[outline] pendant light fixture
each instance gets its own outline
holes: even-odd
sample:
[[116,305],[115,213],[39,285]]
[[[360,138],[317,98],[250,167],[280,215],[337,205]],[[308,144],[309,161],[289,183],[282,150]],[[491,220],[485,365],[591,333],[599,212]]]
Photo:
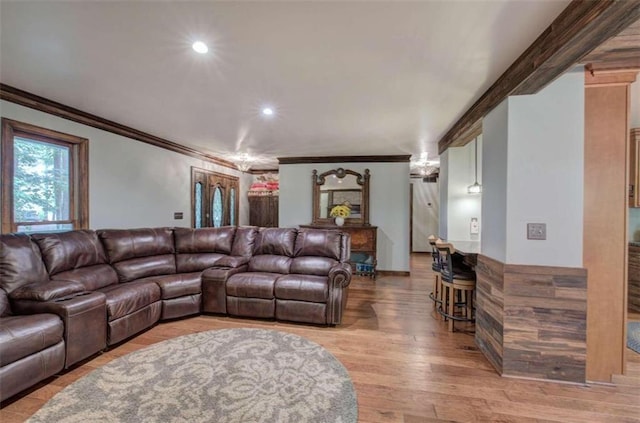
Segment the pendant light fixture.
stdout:
[[482,191],[482,185],[478,183],[477,178],[478,161],[477,158],[477,136],[474,141],[475,141],[474,147],[475,151],[475,177],[474,184],[468,186],[467,190],[469,195],[470,194],[480,194]]

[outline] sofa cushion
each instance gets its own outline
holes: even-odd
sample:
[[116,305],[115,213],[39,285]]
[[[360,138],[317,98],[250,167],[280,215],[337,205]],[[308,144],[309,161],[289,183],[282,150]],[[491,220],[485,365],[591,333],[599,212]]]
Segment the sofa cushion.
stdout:
[[238,273],[231,276],[228,280],[226,286],[226,292],[228,296],[255,298],[270,299],[274,299],[274,285],[277,278],[282,275],[272,273],[254,272]]
[[201,277],[202,272],[195,272],[191,273],[186,273],[151,277],[140,280],[141,281],[150,281],[156,283],[159,287],[161,291],[161,299],[168,299],[191,295],[200,294],[202,290]]
[[124,283],[152,276],[171,274],[176,274],[175,257],[173,254],[165,254],[167,255],[150,256],[121,261],[113,264],[119,278],[120,282]]
[[340,259],[342,235],[339,231],[305,229],[298,232],[295,243],[294,253],[296,257],[305,256],[313,256],[326,257],[338,260]]
[[93,291],[109,285],[113,285],[118,283],[118,276],[114,268],[107,264],[99,264],[97,265],[84,267],[58,273],[52,277],[52,281],[64,280],[65,281],[72,281],[82,285],[86,291]]
[[0,366],[4,366],[25,357],[43,350],[62,341],[64,327],[60,318],[53,314],[34,314],[32,315],[27,315],[4,317],[0,322]]
[[84,286],[76,282],[70,281],[60,280],[58,281],[50,281],[43,283],[36,283],[23,286],[13,291],[9,296],[13,300],[28,300],[44,302],[56,299],[67,298],[79,295],[85,292]]
[[262,272],[286,274],[289,273],[292,259],[286,256],[265,254],[254,256],[250,259],[248,270],[250,272]]
[[9,316],[12,314],[10,306],[9,298],[4,290],[0,288],[0,318],[3,317]]
[[126,260],[135,258],[162,255],[175,253],[172,228],[142,228],[140,229],[118,230],[99,230],[97,233],[105,249],[111,263],[115,263]]
[[189,254],[176,254],[176,271],[180,273],[199,272],[214,266],[223,258],[229,256],[219,253],[193,253]]
[[324,276],[328,275],[331,268],[339,262],[333,258],[321,257],[303,256],[305,257],[295,257],[292,261],[290,268],[290,273],[304,274]]
[[275,283],[275,295],[277,299],[298,300],[312,302],[327,302],[328,294],[328,278],[321,276],[299,275],[285,275],[278,278]]
[[295,228],[260,228],[260,229],[256,238],[253,255],[260,255],[264,254],[275,255],[279,255],[293,257],[294,249],[297,231]]
[[54,275],[61,272],[84,267],[107,263],[107,258],[102,245],[99,240],[95,232],[91,230],[75,230],[73,231],[59,233],[33,234],[31,237],[38,245],[41,251],[42,256],[50,276]]
[[234,226],[229,227],[209,228],[201,228],[197,229],[187,228],[174,228],[175,246],[177,254],[192,253],[213,253],[230,254],[236,229]]
[[104,246],[110,261],[117,273],[120,282],[128,282],[146,277],[176,273],[173,236],[173,231],[169,228],[142,228],[144,229],[121,230],[101,230],[97,232]]
[[246,227],[238,227],[236,231],[231,252],[231,256],[236,256],[251,257],[255,243],[256,238],[258,234],[258,227],[250,226]]
[[2,234],[0,237],[0,287],[9,294],[14,290],[21,286],[36,283],[41,283],[50,279],[42,259],[40,250],[27,234]]
[[159,286],[155,283],[146,279],[145,281],[137,281],[108,286],[97,291],[104,293],[106,297],[107,315],[109,322],[133,313],[155,302],[160,300],[161,294]]
[[174,233],[176,248],[176,269],[178,273],[184,273],[202,271],[215,265],[217,261],[231,253],[234,236],[236,231],[236,227],[221,227],[219,228],[202,228],[198,229],[184,228],[175,228]]

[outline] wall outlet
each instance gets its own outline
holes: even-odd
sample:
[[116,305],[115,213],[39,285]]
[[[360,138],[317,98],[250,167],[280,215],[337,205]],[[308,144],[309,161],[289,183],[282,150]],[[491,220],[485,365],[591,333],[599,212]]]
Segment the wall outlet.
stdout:
[[183,219],[183,212],[174,212],[174,220],[179,220]]
[[546,223],[527,223],[527,239],[534,240],[546,240]]

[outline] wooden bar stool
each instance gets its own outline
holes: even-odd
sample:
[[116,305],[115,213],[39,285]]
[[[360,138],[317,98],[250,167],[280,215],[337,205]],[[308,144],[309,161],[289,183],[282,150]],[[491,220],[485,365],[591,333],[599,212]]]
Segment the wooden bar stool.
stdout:
[[[440,241],[435,243],[439,254],[441,268],[440,277],[442,289],[442,301],[438,310],[441,315],[448,319],[449,331],[454,331],[454,321],[475,321],[473,300],[476,283],[476,276],[474,271],[470,267],[457,264],[455,267],[452,258],[455,249],[452,244]],[[456,309],[462,309],[458,313]]]
[[440,273],[441,269],[440,262],[440,258],[438,250],[436,247],[436,242],[441,240],[433,235],[428,236],[428,240],[432,250],[432,270],[434,274],[433,291],[429,294],[429,298],[434,302],[434,307],[438,307],[442,302],[442,287],[440,279]]

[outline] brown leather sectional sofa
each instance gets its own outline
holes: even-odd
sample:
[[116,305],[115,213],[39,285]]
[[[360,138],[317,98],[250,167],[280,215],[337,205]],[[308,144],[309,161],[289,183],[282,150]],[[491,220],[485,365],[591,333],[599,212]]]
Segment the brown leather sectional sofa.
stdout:
[[0,402],[38,382],[150,327],[156,322],[205,312],[329,325],[340,324],[347,299],[351,276],[349,235],[337,231],[285,228],[225,227],[200,229],[164,228],[121,230],[85,230],[35,235],[15,234],[0,235]]

